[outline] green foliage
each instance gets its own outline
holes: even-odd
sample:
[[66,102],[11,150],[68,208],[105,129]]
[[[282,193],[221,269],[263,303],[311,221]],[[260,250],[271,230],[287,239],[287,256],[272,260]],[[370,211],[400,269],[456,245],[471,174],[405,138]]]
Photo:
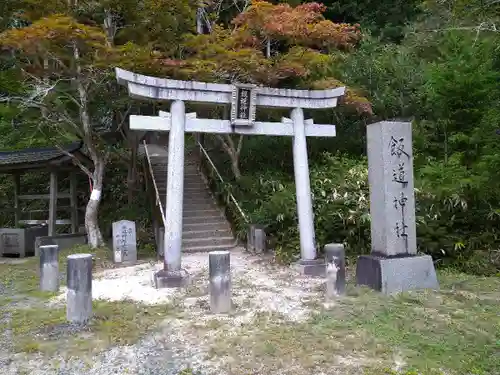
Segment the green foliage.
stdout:
[[[469,272],[491,274],[499,270],[500,164],[500,37],[493,27],[500,18],[498,2],[453,0],[449,1],[326,1],[327,11],[317,4],[288,1],[284,3],[256,1],[239,15],[234,12],[239,2],[221,4],[219,23],[209,35],[193,35],[196,5],[193,1],[151,0],[141,2],[109,0],[81,2],[71,10],[65,0],[24,0],[19,2],[5,1],[0,5],[0,29],[4,46],[15,47],[19,52],[0,55],[0,95],[21,96],[50,74],[49,81],[58,85],[44,101],[63,116],[51,117],[52,123],[41,121],[38,109],[14,108],[8,103],[0,103],[0,146],[2,150],[45,145],[68,138],[81,119],[73,86],[65,82],[74,78],[70,40],[78,44],[89,94],[88,107],[92,126],[103,126],[111,122],[116,127],[126,126],[126,117],[133,112],[152,113],[157,109],[148,104],[132,106],[124,90],[117,89],[109,69],[117,65],[135,71],[178,78],[225,82],[235,80],[285,87],[324,88],[342,86],[345,81],[357,89],[349,89],[343,101],[357,110],[319,111],[313,115],[316,122],[335,123],[338,127],[337,139],[308,139],[318,249],[328,242],[345,242],[350,255],[369,251],[370,235],[365,152],[367,123],[394,118],[413,119],[418,242],[420,251],[433,255],[439,264],[456,267]],[[273,238],[272,246],[282,260],[294,260],[299,249],[291,142],[290,138],[246,137],[240,159],[243,176],[237,184],[232,181],[231,160],[216,147],[211,153],[227,182],[222,184],[207,165],[203,166],[240,239],[246,236],[246,224],[229,196],[234,194],[251,221],[265,224]],[[147,248],[152,238],[145,194],[140,188],[129,206],[125,184],[127,153],[120,145],[112,149],[125,160],[114,158],[106,174],[102,213],[104,226],[108,232],[112,221],[126,217],[138,221],[139,240]],[[13,181],[4,177],[0,184],[1,209],[7,209]],[[109,15],[116,23],[116,34],[110,36],[101,26]],[[259,112],[259,116],[275,121],[285,114],[277,110]],[[30,188],[43,182],[38,175],[27,179]],[[57,56],[47,71],[42,57]],[[207,10],[213,18],[217,9],[211,4]],[[267,39],[271,39],[271,56],[267,56]],[[39,81],[22,80],[35,74]],[[30,73],[22,76],[21,67]],[[360,30],[367,31],[361,40]]]
[[140,171],[137,176],[137,187],[134,191],[132,203],[128,201],[128,188],[126,183],[124,183],[127,179],[127,165],[115,156],[109,163],[104,183],[108,187],[103,193],[103,204],[100,210],[101,224],[103,231],[106,235],[110,235],[112,231],[112,223],[119,220],[130,220],[135,221],[136,225],[138,247],[143,249],[149,252],[154,239],[152,229],[151,215],[149,211],[149,198],[142,187],[145,183],[143,174]]
[[409,22],[414,21],[420,12],[419,7],[420,2],[415,0],[387,0],[383,1],[371,0],[359,0],[339,1],[322,1],[327,7],[326,17],[335,20],[341,20],[345,22],[358,23],[375,35],[381,35],[385,40],[397,41],[401,40],[404,35],[405,28]]

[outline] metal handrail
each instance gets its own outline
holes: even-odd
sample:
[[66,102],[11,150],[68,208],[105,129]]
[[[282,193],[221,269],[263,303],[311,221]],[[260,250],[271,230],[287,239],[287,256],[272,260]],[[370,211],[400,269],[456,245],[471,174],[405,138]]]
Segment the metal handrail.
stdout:
[[[221,175],[218,171],[214,163],[213,162],[205,149],[197,139],[196,142],[203,153],[207,159],[213,170],[214,170],[218,177],[221,182],[225,185],[225,181],[224,181],[222,176]],[[239,212],[248,225],[249,221],[233,195],[230,192],[229,195]]]
[[154,187],[156,196],[156,205],[159,206],[162,219],[164,227],[166,227],[166,221],[165,216],[161,202],[161,201],[158,188],[155,180],[152,166],[151,161],[148,150],[146,141],[144,140],[143,142],[148,163],[149,170]]

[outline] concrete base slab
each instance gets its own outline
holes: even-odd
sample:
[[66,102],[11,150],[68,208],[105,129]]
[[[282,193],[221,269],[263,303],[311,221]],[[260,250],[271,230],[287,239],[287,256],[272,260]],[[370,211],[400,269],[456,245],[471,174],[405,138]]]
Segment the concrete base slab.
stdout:
[[294,268],[303,275],[307,276],[320,277],[325,277],[326,273],[326,264],[324,259],[316,259],[314,260],[301,260],[294,264]]
[[369,286],[371,288],[386,294],[396,293],[420,289],[438,289],[439,285],[433,262],[432,257],[428,255],[391,258],[373,255],[363,255],[358,258],[356,273],[357,284]]
[[160,270],[154,274],[153,281],[154,285],[156,289],[167,288],[176,288],[188,286],[190,282],[190,278],[188,273],[184,270],[176,271],[172,271]]

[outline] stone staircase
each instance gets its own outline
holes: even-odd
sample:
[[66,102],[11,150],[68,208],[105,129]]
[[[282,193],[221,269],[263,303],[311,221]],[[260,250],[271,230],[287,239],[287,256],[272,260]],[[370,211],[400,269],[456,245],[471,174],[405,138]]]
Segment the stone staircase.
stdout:
[[[197,167],[197,160],[190,151],[186,149],[184,174],[183,232],[182,251],[187,253],[192,252],[206,252],[216,250],[228,250],[237,244],[230,227],[222,211],[216,204],[207,185]],[[157,185],[164,210],[166,206],[167,153],[167,147],[154,144],[148,144],[148,150],[150,157],[155,181]],[[160,236],[165,232],[159,230]],[[161,239],[158,243],[164,243]]]

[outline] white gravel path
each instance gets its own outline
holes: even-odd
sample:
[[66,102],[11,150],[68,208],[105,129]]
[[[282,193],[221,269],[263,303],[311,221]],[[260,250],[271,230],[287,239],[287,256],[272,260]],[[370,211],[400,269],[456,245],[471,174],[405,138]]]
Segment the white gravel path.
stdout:
[[[208,254],[188,254],[183,256],[183,266],[193,278],[193,283],[188,289],[155,289],[152,284],[152,272],[161,268],[161,264],[145,264],[118,269],[108,270],[96,275],[93,282],[93,298],[112,301],[131,300],[144,304],[180,303],[181,316],[176,318],[166,318],[155,334],[150,335],[135,345],[112,348],[90,359],[72,358],[68,360],[21,354],[14,355],[12,363],[0,371],[2,375],[18,375],[21,368],[31,375],[109,375],[113,374],[156,375],[177,375],[183,368],[190,367],[204,375],[214,374],[221,375],[228,373],[218,361],[206,359],[210,344],[223,329],[226,335],[237,334],[239,328],[251,323],[257,314],[263,312],[279,314],[284,320],[302,321],[311,315],[310,301],[322,301],[318,288],[324,281],[320,279],[302,277],[292,269],[273,265],[259,257],[248,254],[241,249],[236,249],[230,253],[233,284],[233,301],[235,308],[234,314],[214,316],[208,312]],[[50,303],[55,304],[64,303],[66,292],[62,293]],[[214,319],[222,323],[224,328],[209,328]],[[204,328],[199,330],[193,323]]]

